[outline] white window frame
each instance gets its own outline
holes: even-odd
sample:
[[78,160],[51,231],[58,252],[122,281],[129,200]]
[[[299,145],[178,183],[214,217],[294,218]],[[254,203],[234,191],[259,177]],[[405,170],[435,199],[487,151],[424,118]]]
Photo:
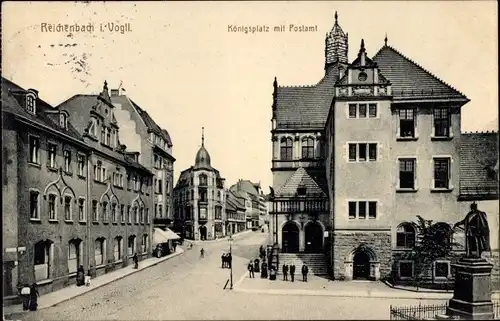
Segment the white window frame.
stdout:
[[[453,173],[453,157],[450,155],[433,155],[431,158],[430,162],[432,174],[431,175],[432,179],[430,188],[432,192],[449,192],[453,190],[454,188],[452,171]],[[435,159],[448,159],[448,187],[446,188],[439,188],[435,187],[435,173],[434,169],[435,163]]]
[[[49,141],[47,145],[48,148],[47,149],[48,164],[47,164],[49,168],[56,169],[57,167],[57,150],[58,148],[57,143]],[[51,157],[52,155],[51,150],[52,152],[52,148],[50,147],[54,147],[53,153],[53,157]]]
[[[86,160],[86,156],[84,154],[78,153],[77,154],[77,175],[84,177],[85,175]],[[83,166],[80,166],[81,165]]]
[[141,252],[142,254],[146,254],[148,251],[148,241],[149,239],[147,234],[144,234],[142,238],[141,245]]
[[[397,125],[397,129],[396,136],[397,140],[418,140],[419,136],[418,129],[418,121],[419,109],[416,105],[412,107],[404,107],[396,108]],[[413,110],[414,120],[414,137],[407,137],[401,136],[401,127],[400,110],[404,110],[411,109]]]
[[[47,194],[47,204],[48,208],[47,211],[49,219],[49,221],[53,222],[57,222],[58,220],[57,206],[58,198],[57,194],[56,194],[52,192]],[[53,196],[54,196],[54,216],[52,219],[50,216],[51,211],[50,210],[50,197]]]
[[[453,129],[452,122],[453,124],[452,117],[453,113],[452,112],[452,108],[450,107],[440,107],[438,106],[431,109],[431,139],[436,140],[448,140],[453,138],[454,137],[453,133]],[[434,110],[437,109],[447,109],[449,114],[449,122],[448,127],[449,135],[447,136],[436,136],[435,133],[435,117]]]
[[[417,192],[419,188],[418,181],[418,161],[417,156],[411,155],[407,156],[398,156],[396,159],[396,170],[397,170],[395,186],[396,186],[396,191],[399,192]],[[401,188],[400,185],[400,161],[403,160],[411,160],[409,159],[414,160],[414,188]]]
[[[118,236],[114,238],[113,251],[114,257],[114,261],[115,263],[119,263],[123,261],[123,237],[119,236]],[[118,250],[117,248],[118,246]]]
[[67,129],[67,118],[66,114],[62,113],[60,113],[59,122],[60,127],[65,128],[63,129]]
[[[105,265],[106,263],[106,239],[102,237],[98,237],[100,238],[96,238],[94,242],[94,257],[95,267],[100,267]],[[101,254],[99,255],[95,253],[97,253],[96,248],[97,242],[101,243],[100,244],[100,250]],[[101,262],[102,263],[98,264],[98,256],[100,256]]]
[[[41,219],[41,205],[42,201],[41,192],[38,190],[34,188],[30,188],[29,191],[29,207],[28,205],[29,211],[30,221],[40,221]],[[36,217],[33,217],[31,211],[31,195],[32,193],[36,193],[37,195],[37,205],[36,207],[37,213]]]
[[[73,220],[73,204],[72,204],[74,200],[73,201],[73,196],[68,194],[65,194],[63,197],[63,202],[64,220],[66,222],[72,222]],[[69,218],[66,217],[66,199],[69,198]]]
[[[380,142],[376,141],[348,141],[345,145],[346,154],[345,157],[346,162],[351,163],[375,163],[380,161],[381,159],[381,151],[382,145]],[[366,144],[366,159],[364,160],[360,160],[359,156],[360,154],[360,144]],[[356,146],[356,155],[355,160],[351,160],[350,158],[349,151],[349,145],[351,145],[352,144]],[[375,144],[376,146],[376,159],[374,160],[370,160],[370,144]]]
[[[347,217],[348,221],[371,221],[378,220],[380,217],[380,210],[379,212],[380,205],[380,201],[377,199],[347,199],[346,205],[346,209]],[[349,215],[349,203],[351,202],[355,202],[356,206],[356,210],[355,217],[353,218],[352,219]],[[375,202],[376,204],[376,210],[375,217],[370,217],[369,214],[369,203],[371,202]],[[360,218],[359,215],[360,202],[365,202],[366,204],[365,212],[366,214],[365,218]]]
[[[395,249],[401,250],[402,249],[412,249],[412,247],[408,247],[406,243],[405,242],[405,246],[398,246],[397,239],[398,234],[398,229],[402,227],[404,228],[405,225],[409,225],[413,229],[414,241],[414,247],[417,243],[418,234],[418,230],[416,226],[410,222],[408,221],[404,221],[402,222],[396,226],[394,237],[395,237],[394,241],[394,245]],[[408,233],[404,232],[405,235]]]
[[[350,102],[346,104],[346,119],[351,119],[349,120],[358,119],[364,120],[367,119],[380,119],[380,113],[379,102],[375,101],[365,101],[367,102],[362,101],[364,102],[355,102],[357,103]],[[366,105],[366,117],[359,117],[360,113],[359,112],[359,106],[362,105]],[[370,105],[375,105],[376,111],[376,116],[374,117],[370,117],[369,109],[370,111]],[[356,116],[351,118],[349,112],[352,105],[356,105]]]
[[[84,197],[79,197],[78,200],[78,221],[81,222],[86,222],[86,201]],[[82,212],[82,216],[80,216],[80,208],[83,208]],[[79,205],[83,204],[83,206],[82,207]]]
[[[31,134],[28,134],[28,139],[29,155],[28,153],[29,161],[27,161],[31,164],[41,165],[41,155],[40,157],[41,141],[40,136]],[[31,146],[31,142],[33,138],[37,142],[36,146]],[[34,161],[32,156],[36,158]],[[36,151],[31,150],[36,148]]]
[[[40,281],[50,280],[51,274],[52,261],[53,255],[53,251],[54,243],[53,243],[49,241],[43,241],[44,247],[44,259],[45,263],[41,264],[34,264],[35,262],[33,261],[33,267],[35,279],[36,282],[40,283]],[[40,271],[45,272],[44,277],[45,278],[39,278],[36,276],[40,274]],[[36,245],[40,242],[38,242],[33,245],[35,251],[36,247]]]
[[[63,149],[64,167],[64,171],[67,173],[72,173],[72,154],[70,150],[68,149]],[[67,157],[68,155],[68,159]]]
[[[77,272],[78,267],[83,264],[83,241],[80,239],[71,239],[68,243],[68,259],[67,257],[68,270],[69,274],[73,274]],[[71,246],[73,245],[75,249],[75,257],[71,259],[70,253],[71,255]],[[74,266],[74,270],[71,270],[71,266],[70,261],[72,261],[75,260]]]
[[[398,263],[398,277],[402,280],[410,280],[414,278],[415,276],[415,262],[412,260],[399,260]],[[401,276],[401,263],[411,263],[412,269],[412,276],[410,277],[405,277]]]
[[27,94],[26,95],[26,109],[30,114],[35,115],[36,115],[36,99],[34,95],[30,93],[29,93]]
[[[442,282],[447,281],[452,277],[451,268],[451,264],[450,260],[440,259],[433,261],[432,268],[433,278],[435,282]],[[448,268],[448,274],[446,277],[440,276],[438,277],[436,274],[436,264],[439,264],[437,263],[446,264],[447,264]]]

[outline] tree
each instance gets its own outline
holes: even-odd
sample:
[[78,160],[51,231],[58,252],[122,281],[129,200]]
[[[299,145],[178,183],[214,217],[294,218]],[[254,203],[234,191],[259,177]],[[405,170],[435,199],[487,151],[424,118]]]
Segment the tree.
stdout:
[[[425,273],[430,270],[434,261],[438,259],[448,257],[453,247],[458,245],[452,241],[453,230],[445,224],[439,223],[435,223],[431,220],[427,220],[418,215],[417,216],[417,224],[418,236],[417,241],[411,252],[409,253],[410,259],[414,261],[416,274],[415,278],[417,290]],[[432,272],[432,277],[434,282],[434,276]]]

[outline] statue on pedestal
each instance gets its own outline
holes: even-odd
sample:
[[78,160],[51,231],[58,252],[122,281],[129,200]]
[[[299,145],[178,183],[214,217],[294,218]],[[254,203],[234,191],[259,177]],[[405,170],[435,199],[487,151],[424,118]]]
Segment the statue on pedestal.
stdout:
[[478,210],[477,204],[475,202],[470,205],[471,210],[462,221],[457,222],[454,226],[454,228],[464,225],[464,228],[466,241],[465,243],[466,257],[475,257],[480,258],[482,253],[490,250],[489,234],[490,234],[486,213]]

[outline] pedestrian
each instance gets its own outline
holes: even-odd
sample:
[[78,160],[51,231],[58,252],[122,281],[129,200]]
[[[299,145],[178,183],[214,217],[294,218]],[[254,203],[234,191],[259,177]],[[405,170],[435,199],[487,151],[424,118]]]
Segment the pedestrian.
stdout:
[[136,252],[133,257],[134,267],[134,269],[138,269],[138,257]]
[[205,250],[202,248],[200,251],[200,257],[203,258],[204,258],[204,254]]
[[221,267],[224,268],[226,267],[227,259],[226,255],[224,252],[221,256]]
[[288,265],[284,264],[283,264],[282,268],[283,274],[283,280],[286,281],[288,280]]
[[267,264],[264,260],[261,265],[261,278],[266,278],[268,277],[267,273],[268,274],[267,268]]
[[83,286],[85,283],[85,274],[83,265],[80,265],[77,270],[76,281],[76,285],[79,286]]
[[86,277],[85,275],[85,284],[87,287],[90,286],[91,282],[91,272],[89,268],[87,275]]
[[30,289],[30,297],[29,310],[32,311],[36,311],[38,306],[37,300],[39,296],[38,288],[36,283],[33,283]]
[[30,294],[31,290],[29,285],[28,284],[24,284],[24,285],[20,292],[22,300],[23,300],[23,310],[25,311],[29,309],[30,299]]
[[294,276],[295,270],[296,268],[294,264],[293,263],[290,267],[290,270],[291,282],[294,282]]
[[249,277],[250,278],[254,278],[254,271],[252,261],[250,261],[248,265]]
[[307,282],[308,267],[305,263],[302,267],[303,282]]

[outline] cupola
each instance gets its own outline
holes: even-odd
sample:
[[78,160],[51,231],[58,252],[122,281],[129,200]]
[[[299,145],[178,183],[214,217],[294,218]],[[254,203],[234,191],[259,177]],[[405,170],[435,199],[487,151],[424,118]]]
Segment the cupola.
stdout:
[[194,168],[207,168],[207,169],[211,168],[211,161],[210,156],[204,145],[204,127],[202,127],[202,142],[201,146],[196,155]]

